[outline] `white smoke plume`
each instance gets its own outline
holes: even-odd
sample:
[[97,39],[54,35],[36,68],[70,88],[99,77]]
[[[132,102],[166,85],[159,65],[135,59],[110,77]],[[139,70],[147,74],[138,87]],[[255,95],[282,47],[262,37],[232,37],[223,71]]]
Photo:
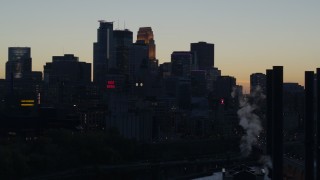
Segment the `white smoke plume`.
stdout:
[[231,94],[232,98],[234,98],[238,95],[238,91],[237,87],[233,87]]
[[[257,143],[260,132],[263,130],[260,117],[256,114],[255,110],[257,110],[261,104],[266,97],[262,92],[261,86],[257,86],[249,96],[245,96],[239,95],[235,87],[231,95],[234,99],[238,95],[240,108],[237,112],[238,116],[240,120],[239,124],[245,131],[245,135],[242,136],[240,146],[241,153],[245,157],[249,156],[252,150],[253,145]],[[260,163],[264,165],[265,175],[264,180],[271,180],[268,176],[269,172],[272,168],[272,162],[270,156],[263,155],[260,159]]]
[[[239,96],[240,109],[237,112],[238,116],[240,120],[239,125],[244,129],[246,133],[242,136],[241,141],[240,147],[242,155],[246,157],[249,156],[252,150],[252,146],[257,143],[258,139],[257,139],[262,129],[260,117],[254,112],[259,106],[259,105],[264,98],[265,100],[265,96],[262,92],[262,89],[258,86],[253,92],[251,95],[247,96]],[[232,96],[234,96],[234,92],[233,91]]]
[[267,156],[265,155],[261,157],[259,161],[260,163],[264,165],[265,174],[264,179],[265,180],[271,180],[268,176],[270,172],[268,171],[272,169],[272,161],[270,156]]

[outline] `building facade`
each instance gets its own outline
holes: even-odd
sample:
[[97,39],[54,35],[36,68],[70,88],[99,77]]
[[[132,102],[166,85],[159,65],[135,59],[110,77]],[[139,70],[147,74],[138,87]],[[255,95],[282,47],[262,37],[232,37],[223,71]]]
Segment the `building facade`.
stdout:
[[129,67],[130,49],[132,45],[133,41],[133,33],[127,29],[123,30],[115,30],[113,33],[114,37],[115,56],[114,60],[115,60],[115,69],[119,72],[125,74],[129,74]]
[[115,67],[114,59],[113,61],[114,55],[114,51],[113,30],[113,22],[99,21],[100,25],[99,29],[97,31],[97,42],[94,43],[93,48],[93,81],[98,84],[102,86],[105,82],[105,76],[108,71],[108,68],[113,67]]
[[29,47],[9,47],[8,52],[8,60],[6,64],[6,80],[17,79],[21,79],[28,74],[31,74],[32,68],[31,48]]
[[143,42],[148,46],[149,50],[149,59],[151,60],[155,60],[156,58],[156,47],[153,32],[151,27],[140,27],[137,36],[137,42]]
[[191,52],[187,51],[174,51],[171,55],[172,73],[172,75],[182,77],[189,77],[192,65],[193,55]]
[[47,83],[53,84],[61,82],[80,83],[90,83],[91,81],[91,63],[81,62],[79,62],[79,58],[74,56],[73,54],[66,54],[63,56],[53,56],[52,58],[52,62],[44,64],[44,82]]
[[197,43],[191,43],[191,52],[195,53],[198,61],[198,68],[201,70],[206,70],[211,67],[214,67],[214,44],[212,44],[204,42],[199,42]]
[[252,93],[257,89],[255,88],[260,87],[265,94],[266,90],[266,75],[262,73],[254,73],[250,75],[250,93]]

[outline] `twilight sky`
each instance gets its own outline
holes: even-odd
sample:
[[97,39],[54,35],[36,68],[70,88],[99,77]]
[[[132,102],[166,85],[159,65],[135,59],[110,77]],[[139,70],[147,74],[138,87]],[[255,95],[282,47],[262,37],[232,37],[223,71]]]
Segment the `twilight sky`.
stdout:
[[151,26],[154,32],[157,49],[157,57],[161,63],[170,61],[171,51],[184,50],[189,50],[191,42],[204,41],[215,44],[215,66],[222,70],[222,74],[236,76],[238,84],[248,87],[250,73],[263,72],[274,65],[284,65],[284,78],[286,82],[299,82],[302,86],[304,82],[304,71],[320,67],[320,0],[314,0],[303,1],[299,0],[216,0],[163,0],[159,1],[149,0],[55,0],[1,0],[0,13],[0,78],[4,78],[8,47],[18,46],[23,47],[31,47],[33,62],[33,70],[43,71],[44,62],[51,62],[51,57],[68,53],[72,53],[79,57],[81,61],[86,61],[92,63],[93,49],[93,44],[96,40],[97,29],[99,25],[97,20],[103,19],[109,21],[115,21],[114,26],[123,30],[124,26],[134,32],[134,42],[139,27]]

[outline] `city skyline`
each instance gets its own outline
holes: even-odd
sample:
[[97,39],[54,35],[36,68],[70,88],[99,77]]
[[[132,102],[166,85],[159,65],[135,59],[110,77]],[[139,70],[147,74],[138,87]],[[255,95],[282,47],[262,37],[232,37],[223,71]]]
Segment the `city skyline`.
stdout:
[[13,1],[3,0],[0,9],[0,70],[0,153],[3,157],[0,161],[0,179],[78,179],[189,179],[218,174],[224,179],[289,179],[293,177],[310,180],[320,177],[320,149],[314,147],[320,147],[320,87],[319,48],[320,44],[319,1],[302,2],[297,0],[267,1],[241,0],[226,1],[210,0],[160,1],[98,0],[86,1],[70,0],[66,1],[58,0],[53,2],[46,0]]
[[318,34],[320,27],[317,18],[320,14],[317,10],[320,3],[315,1],[305,2],[296,1],[270,2],[254,2],[249,0],[238,2],[203,1],[199,4],[191,1],[184,1],[184,3],[164,1],[160,2],[154,2],[150,8],[144,6],[149,1],[138,1],[133,3],[129,1],[100,1],[80,2],[74,1],[62,2],[45,2],[33,0],[29,2],[17,2],[5,1],[0,8],[2,15],[0,16],[1,28],[0,57],[1,63],[0,78],[5,78],[5,63],[8,59],[7,47],[31,47],[32,69],[36,71],[43,71],[43,65],[51,60],[52,56],[59,56],[65,54],[73,54],[88,63],[93,63],[93,50],[92,43],[96,41],[96,33],[98,26],[98,20],[103,19],[114,22],[114,29],[128,29],[133,32],[134,42],[139,28],[151,26],[157,43],[157,56],[159,63],[170,62],[170,54],[175,51],[188,51],[191,43],[202,41],[215,44],[215,66],[221,70],[223,75],[229,75],[237,78],[237,83],[244,86],[248,93],[250,74],[258,72],[265,73],[265,70],[275,65],[284,65],[284,81],[289,82],[297,82],[303,86],[304,70],[315,70],[320,55],[317,51],[320,40]]

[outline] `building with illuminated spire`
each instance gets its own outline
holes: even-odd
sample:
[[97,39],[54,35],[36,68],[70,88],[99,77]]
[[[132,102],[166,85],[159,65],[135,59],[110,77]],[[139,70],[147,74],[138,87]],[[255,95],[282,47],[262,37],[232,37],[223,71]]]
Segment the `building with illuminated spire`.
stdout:
[[155,60],[156,58],[156,46],[155,44],[153,32],[151,27],[140,27],[137,36],[137,42],[143,42],[148,46],[149,50],[149,59],[151,60]]

